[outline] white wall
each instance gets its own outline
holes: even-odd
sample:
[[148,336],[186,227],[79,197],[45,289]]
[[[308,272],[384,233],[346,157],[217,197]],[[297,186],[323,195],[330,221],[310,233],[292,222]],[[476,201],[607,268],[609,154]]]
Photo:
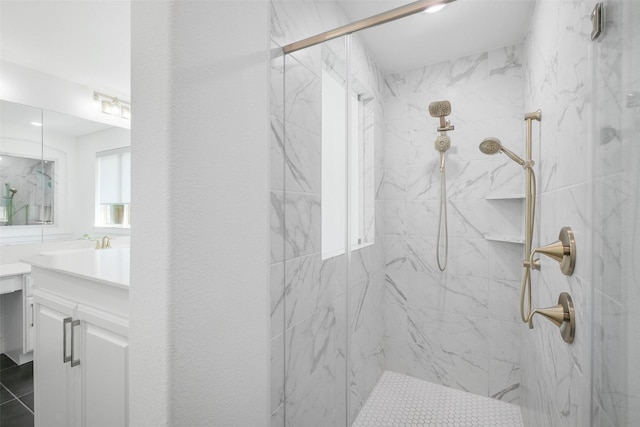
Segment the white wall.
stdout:
[[132,199],[137,203],[132,226],[132,264],[130,302],[131,350],[130,375],[130,424],[137,426],[183,425],[196,426],[265,426],[268,422],[269,372],[268,199],[268,97],[269,85],[268,3],[260,1],[168,2],[136,2],[132,5],[132,97],[136,113],[132,134]]

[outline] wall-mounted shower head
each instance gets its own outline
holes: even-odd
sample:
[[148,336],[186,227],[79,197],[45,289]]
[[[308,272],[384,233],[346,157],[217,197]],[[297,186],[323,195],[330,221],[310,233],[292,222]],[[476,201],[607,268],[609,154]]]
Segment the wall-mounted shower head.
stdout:
[[490,137],[486,138],[480,143],[479,148],[481,152],[488,155],[492,155],[502,151],[502,152],[521,166],[525,164],[524,160],[511,151],[502,146],[501,142],[498,138]]
[[451,114],[451,105],[449,101],[443,100],[445,101],[439,101],[433,102],[429,104],[429,112],[432,117],[445,117]]
[[435,141],[434,146],[436,150],[443,153],[449,149],[451,144],[450,138],[446,135],[441,135],[437,137]]
[[449,121],[444,118],[451,114],[451,106],[450,101],[444,100],[440,101],[433,102],[429,104],[429,112],[432,117],[440,118],[439,119],[440,126],[436,129],[440,132],[450,131],[454,130],[454,126]]

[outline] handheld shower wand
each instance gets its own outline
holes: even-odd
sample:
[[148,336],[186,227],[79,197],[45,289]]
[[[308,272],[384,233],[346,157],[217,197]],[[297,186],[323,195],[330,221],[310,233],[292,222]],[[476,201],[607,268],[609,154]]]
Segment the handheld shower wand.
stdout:
[[479,148],[481,152],[488,155],[492,155],[497,153],[501,151],[511,159],[520,165],[524,166],[526,162],[521,158],[511,151],[502,146],[501,142],[498,138],[490,137],[486,138],[480,143]]
[[450,140],[449,136],[445,135],[441,135],[436,138],[434,145],[435,149],[440,152],[440,171],[444,173],[445,161],[445,157],[444,153],[450,148]]
[[[522,321],[531,325],[530,320],[532,316],[531,303],[531,269],[535,267],[532,263],[530,256],[534,231],[536,192],[536,177],[533,169],[531,127],[532,120],[541,120],[541,110],[534,112],[525,114],[525,120],[527,124],[526,157],[526,161],[511,151],[503,147],[499,139],[494,137],[485,138],[479,145],[480,151],[485,154],[491,155],[502,152],[525,169],[526,173],[525,194],[525,259],[523,262],[524,272],[521,289],[520,298],[520,311]],[[527,308],[525,311],[525,295],[528,301]]]
[[[447,221],[446,198],[445,156],[445,152],[450,148],[451,144],[450,138],[445,132],[454,130],[454,126],[444,118],[451,113],[451,106],[450,101],[440,101],[429,103],[429,112],[431,116],[439,118],[440,125],[436,130],[441,133],[436,139],[434,143],[434,147],[440,154],[440,167],[441,181],[440,204],[437,244],[436,252],[438,268],[442,271],[446,270],[446,266],[448,255],[448,226]],[[440,242],[442,230],[442,225],[443,215],[444,217],[445,249],[444,263],[440,259]]]

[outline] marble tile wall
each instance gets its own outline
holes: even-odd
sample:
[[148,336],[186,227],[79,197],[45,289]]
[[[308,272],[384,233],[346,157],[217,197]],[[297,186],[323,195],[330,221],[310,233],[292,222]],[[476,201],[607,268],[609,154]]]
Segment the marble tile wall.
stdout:
[[[350,266],[345,255],[321,260],[321,75],[323,62],[329,62],[338,75],[345,75],[344,60],[346,52],[343,38],[282,57],[277,47],[347,23],[346,18],[334,2],[297,2],[274,0],[272,4],[272,37],[274,57],[271,70],[272,82],[271,200],[272,256],[272,393],[272,426],[313,426],[342,425],[347,418],[354,419],[383,371],[383,331],[381,311],[384,292],[384,260],[381,229],[376,223],[373,244],[352,252]],[[375,64],[355,36],[352,40],[351,75],[374,99],[366,111],[374,117],[374,127],[366,130],[369,136],[373,131],[374,158],[373,162],[374,188],[381,187],[384,139],[381,98],[383,79]],[[368,208],[379,205],[376,200],[367,201]],[[373,232],[375,223],[372,219],[368,226]]]
[[[491,196],[523,195],[523,170],[504,155],[488,156],[479,152],[478,145],[485,137],[499,137],[504,144],[517,152],[524,151],[522,115],[523,75],[521,46],[510,46],[404,72],[386,76],[385,109],[386,132],[383,189],[382,187],[386,275],[384,320],[385,330],[385,361],[387,369],[485,396],[518,404],[520,391],[519,335],[523,327],[518,322],[518,291],[523,245],[486,240],[485,235],[492,232],[505,236],[522,235],[522,199],[486,200]],[[449,256],[446,271],[440,272],[435,261],[440,194],[439,153],[433,148],[438,120],[428,114],[428,103],[445,99],[451,102],[452,112],[449,118],[456,129],[450,133],[452,147],[446,154],[446,172],[449,226]]]
[[542,118],[534,147],[539,156],[537,234],[534,246],[550,243],[556,240],[561,227],[567,225],[573,227],[576,238],[579,256],[573,276],[563,276],[555,261],[542,257],[542,269],[533,273],[533,307],[554,306],[561,291],[569,292],[573,298],[576,314],[576,336],[573,344],[566,344],[561,338],[557,328],[549,322],[540,318],[534,319],[534,329],[521,333],[522,410],[526,426],[589,426],[589,403],[591,326],[592,246],[593,219],[591,194],[592,184],[591,150],[589,145],[593,143],[591,121],[592,95],[590,78],[591,24],[589,16],[594,3],[583,1],[536,1],[529,32],[524,43],[525,85],[525,111],[542,109]]
[[[272,361],[272,395],[273,425],[329,425],[357,413],[384,368],[521,405],[526,426],[633,425],[639,419],[636,381],[629,381],[639,340],[630,308],[640,302],[637,257],[639,199],[632,190],[640,185],[637,163],[639,152],[631,142],[640,136],[640,106],[625,107],[627,93],[640,90],[634,20],[639,14],[637,3],[627,0],[608,0],[608,36],[596,45],[589,42],[591,2],[537,0],[529,32],[524,43],[380,78],[365,51],[356,45],[357,75],[384,97],[376,140],[375,244],[353,255],[347,284],[346,259],[320,260],[318,143],[321,49],[310,49],[285,58],[275,53],[272,71]],[[519,322],[518,303],[523,245],[484,239],[486,234],[521,236],[522,201],[508,198],[522,193],[524,172],[503,155],[485,156],[476,149],[483,138],[493,135],[518,154],[524,152],[523,112],[542,109],[543,122],[534,124],[534,152],[539,185],[534,246],[554,241],[561,226],[573,226],[581,253],[573,277],[563,276],[553,261],[542,259],[542,270],[533,276],[533,306],[554,306],[561,291],[571,292],[577,312],[577,337],[572,345],[564,344],[553,324],[537,318],[532,331]],[[272,38],[274,48],[347,22],[335,2],[272,0]],[[452,148],[447,154],[447,183],[450,236],[449,264],[445,273],[438,272],[435,262],[439,192],[438,153],[432,148],[437,121],[428,115],[427,104],[440,98],[452,101]],[[343,383],[349,373],[349,409]],[[615,136],[600,129],[616,129]],[[593,403],[590,386],[593,374]]]
[[637,25],[640,15],[640,6],[637,2],[620,0],[606,2],[606,34],[593,48],[594,68],[593,81],[594,127],[593,160],[594,170],[594,215],[593,312],[592,425],[605,426],[631,426],[640,424],[640,370],[636,362],[639,349],[640,333],[636,326],[640,317],[635,309],[640,301],[640,268],[637,264],[640,214],[640,200],[637,189],[640,182],[640,172],[637,167],[640,157],[637,141],[640,137],[640,103],[635,95],[640,94],[640,32]]

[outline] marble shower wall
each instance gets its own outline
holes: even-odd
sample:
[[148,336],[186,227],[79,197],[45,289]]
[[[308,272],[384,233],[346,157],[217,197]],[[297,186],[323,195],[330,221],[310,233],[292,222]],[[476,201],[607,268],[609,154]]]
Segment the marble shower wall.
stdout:
[[594,217],[593,310],[592,425],[607,427],[640,425],[640,368],[637,362],[640,342],[640,332],[636,325],[640,319],[637,308],[640,303],[640,267],[637,261],[640,257],[638,242],[640,238],[640,198],[637,190],[640,185],[640,150],[637,143],[640,137],[640,31],[637,24],[640,19],[640,2],[618,0],[605,3],[607,22],[605,35],[593,48],[594,67],[593,86],[595,138],[593,142],[594,166]]
[[[376,218],[375,243],[353,252],[349,268],[345,255],[321,260],[321,75],[323,63],[336,56],[331,65],[338,75],[344,75],[345,46],[343,38],[282,57],[277,47],[347,23],[346,18],[334,2],[297,2],[274,0],[272,4],[272,37],[274,52],[272,67],[271,143],[272,313],[272,426],[313,426],[342,425],[348,417],[353,420],[383,371],[383,331],[381,311],[384,287],[384,261],[382,239]],[[351,76],[374,97],[373,108],[367,110],[374,115],[374,125],[366,133],[373,131],[375,152],[373,169],[375,189],[381,188],[383,141],[381,93],[383,89],[383,76],[355,36],[352,41]]]
[[559,294],[564,291],[569,292],[573,299],[576,315],[576,336],[573,344],[566,344],[553,324],[539,317],[534,320],[534,329],[521,333],[522,365],[522,408],[526,426],[589,426],[590,345],[591,337],[592,242],[593,222],[591,195],[593,179],[591,164],[592,127],[590,78],[591,66],[590,53],[593,45],[590,40],[591,24],[589,16],[595,3],[583,1],[536,1],[529,32],[524,44],[525,72],[525,110],[542,109],[542,120],[534,151],[539,154],[537,234],[540,240],[534,242],[534,247],[556,241],[561,226],[572,226],[576,237],[578,258],[573,276],[563,276],[555,261],[542,256],[542,269],[533,273],[533,307],[546,307],[555,305]]
[[[523,244],[487,240],[486,235],[522,236],[522,199],[487,200],[493,196],[523,195],[524,171],[504,155],[488,156],[479,152],[478,145],[485,137],[494,136],[516,152],[524,152],[522,46],[510,46],[397,74],[386,75],[385,110],[386,136],[382,195],[384,211],[386,283],[384,304],[385,360],[387,369],[463,390],[513,403],[519,403],[520,373],[519,335],[524,327],[518,323],[519,283]],[[446,172],[449,225],[449,259],[445,273],[439,271],[436,262],[436,247],[440,192],[439,153],[433,148],[439,121],[428,114],[428,103],[445,99],[451,102],[452,112],[449,118],[456,129],[449,133],[452,147],[446,154]]]

